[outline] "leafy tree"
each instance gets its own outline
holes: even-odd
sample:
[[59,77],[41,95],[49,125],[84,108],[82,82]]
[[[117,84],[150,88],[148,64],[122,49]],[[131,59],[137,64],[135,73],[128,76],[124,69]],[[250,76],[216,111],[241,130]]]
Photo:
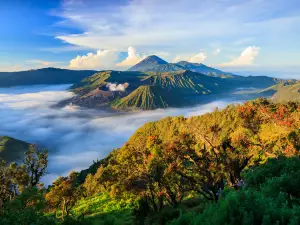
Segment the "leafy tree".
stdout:
[[77,176],[77,172],[71,172],[69,176],[67,177],[61,177],[59,178],[54,182],[52,187],[50,187],[50,191],[47,193],[45,197],[49,205],[53,207],[53,208],[57,210],[59,206],[60,207],[61,207],[62,218],[64,221],[65,215],[68,217],[72,208],[80,197],[81,193],[76,183]]
[[5,203],[6,202],[10,199],[11,195],[12,187],[12,183],[10,178],[10,174],[8,169],[6,166],[6,165],[5,161],[1,161],[0,164],[0,210],[2,209]]
[[[248,170],[245,174],[245,182],[246,186],[238,191],[232,190],[225,191],[218,202],[210,205],[205,209],[203,213],[197,214],[192,214],[181,215],[179,219],[172,224],[207,224],[222,225],[220,224],[237,225],[244,224],[255,225],[278,224],[283,225],[300,224],[300,201],[299,189],[300,181],[299,177],[300,165],[300,159],[296,157],[289,158],[283,157],[268,160],[266,164],[257,166]],[[184,223],[179,222],[184,220]]]
[[104,186],[101,184],[101,180],[100,180],[102,176],[104,171],[104,167],[101,165],[98,169],[96,173],[94,175],[90,174],[88,174],[83,185],[83,187],[85,191],[86,196],[93,196],[94,194],[102,192],[104,190]]
[[32,187],[38,184],[42,176],[45,175],[48,161],[48,152],[47,150],[41,151],[38,149],[36,145],[31,145],[28,152],[25,153],[25,158],[23,163],[25,168],[26,168],[29,178],[29,183],[28,185]]
[[5,204],[0,217],[0,225],[19,225],[21,224],[28,225],[34,224],[39,225],[45,225],[43,224],[51,225],[55,225],[57,222],[50,217],[46,217],[43,212],[45,209],[44,189],[40,189],[33,187],[34,188],[29,188],[23,191],[23,193],[13,199]]

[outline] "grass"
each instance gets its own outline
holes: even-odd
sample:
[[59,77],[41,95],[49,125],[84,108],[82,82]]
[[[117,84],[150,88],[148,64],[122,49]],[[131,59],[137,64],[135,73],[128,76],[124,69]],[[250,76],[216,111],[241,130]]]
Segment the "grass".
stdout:
[[72,211],[72,215],[76,217],[81,216],[79,215],[84,215],[85,220],[93,224],[117,224],[115,225],[122,224],[132,224],[133,217],[132,212],[135,202],[131,197],[125,200],[120,198],[111,198],[108,193],[104,193],[91,197],[85,198],[79,201],[78,202]]

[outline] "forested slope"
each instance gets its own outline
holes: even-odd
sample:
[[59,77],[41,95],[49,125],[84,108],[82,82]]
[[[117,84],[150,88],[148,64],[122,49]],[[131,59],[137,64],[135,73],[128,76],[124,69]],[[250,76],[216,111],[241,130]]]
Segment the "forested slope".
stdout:
[[[112,151],[106,159],[99,161],[81,173],[72,172],[68,177],[60,177],[48,188],[36,188],[47,164],[47,153],[31,147],[25,158],[25,164],[8,166],[1,164],[0,171],[3,178],[1,198],[0,224],[19,224],[21,220],[36,224],[208,224],[217,225],[226,224],[230,225],[251,224],[273,224],[288,225],[300,223],[300,178],[300,152],[300,104],[293,102],[282,104],[273,103],[265,99],[259,99],[239,105],[231,105],[222,110],[218,110],[204,115],[187,118],[181,117],[170,117],[143,125],[121,148]],[[13,192],[15,187],[19,192]],[[18,217],[14,216],[17,211]]]

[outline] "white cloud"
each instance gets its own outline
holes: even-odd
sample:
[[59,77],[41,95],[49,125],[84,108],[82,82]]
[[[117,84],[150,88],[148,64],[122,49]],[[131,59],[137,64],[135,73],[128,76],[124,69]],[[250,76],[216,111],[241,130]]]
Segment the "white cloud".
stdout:
[[242,1],[216,0],[213,5],[209,0],[197,1],[199,0],[180,0],[176,1],[168,0],[131,0],[117,5],[110,1],[84,1],[79,5],[66,0],[68,4],[64,4],[59,15],[66,21],[76,27],[78,27],[84,32],[77,34],[67,34],[55,36],[56,38],[73,45],[82,46],[97,49],[113,49],[119,51],[123,51],[127,50],[128,46],[134,46],[144,53],[150,50],[154,52],[166,51],[174,54],[176,53],[180,55],[185,52],[191,52],[196,48],[207,45],[209,42],[219,40],[224,46],[231,45],[233,40],[240,40],[239,43],[243,42],[248,45],[249,37],[254,38],[261,47],[266,40],[270,40],[274,46],[282,44],[282,38],[288,38],[296,40],[299,35],[296,24],[300,21],[300,17],[294,15],[299,15],[300,9],[297,0],[291,0],[287,5],[285,0],[256,0]]
[[200,52],[200,53],[196,55],[191,57],[188,61],[192,63],[202,63],[207,57],[205,53],[204,52]]
[[175,63],[181,61],[187,61],[193,63],[202,63],[207,57],[207,55],[203,52],[201,52],[193,56],[188,56],[186,55],[182,56],[180,55],[175,57],[175,58],[171,61]]
[[171,61],[174,63],[176,63],[180,61],[186,61],[189,59],[187,57],[181,56],[177,56]]
[[79,56],[79,55],[75,58],[71,60],[69,64],[69,68],[76,69],[111,69],[115,67],[115,63],[118,58],[118,54],[114,51],[104,50],[99,50],[95,53],[97,54],[91,53],[86,54],[88,55]]
[[144,56],[138,55],[136,52],[135,48],[131,47],[129,47],[128,50],[128,54],[127,58],[123,61],[117,64],[116,65],[116,66],[121,67],[127,67],[132,66],[138,63],[146,57]]
[[260,48],[255,46],[249,46],[242,52],[240,56],[236,58],[229,62],[221,64],[220,66],[243,66],[252,65],[255,59],[258,55],[260,51]]

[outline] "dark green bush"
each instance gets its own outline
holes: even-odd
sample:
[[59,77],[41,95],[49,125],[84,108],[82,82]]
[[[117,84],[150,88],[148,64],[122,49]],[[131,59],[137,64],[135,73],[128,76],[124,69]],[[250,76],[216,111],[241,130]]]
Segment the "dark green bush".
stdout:
[[170,224],[190,224],[194,225],[198,224],[225,225],[269,225],[273,224],[284,225],[300,224],[300,159],[296,157],[287,158],[281,157],[276,159],[270,159],[267,163],[248,170],[244,175],[246,187],[237,191],[231,190],[223,193],[220,199],[217,203],[209,205],[202,213],[197,215],[188,213],[183,214],[176,220]]

